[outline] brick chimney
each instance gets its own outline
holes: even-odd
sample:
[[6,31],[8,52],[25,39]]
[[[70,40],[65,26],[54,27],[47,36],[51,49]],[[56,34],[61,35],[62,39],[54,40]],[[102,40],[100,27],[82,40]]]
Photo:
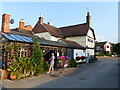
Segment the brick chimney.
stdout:
[[2,30],[0,31],[5,32],[10,32],[10,15],[8,14],[3,14],[2,17],[2,29],[1,27]]
[[20,19],[19,26],[20,29],[24,29],[24,23],[25,25],[24,20],[25,19]]
[[50,22],[46,23],[49,25],[50,25]]
[[40,14],[39,21],[40,24],[43,24],[43,19],[42,14]]
[[87,12],[86,21],[86,22],[88,25],[89,27],[91,23],[91,19],[90,12]]

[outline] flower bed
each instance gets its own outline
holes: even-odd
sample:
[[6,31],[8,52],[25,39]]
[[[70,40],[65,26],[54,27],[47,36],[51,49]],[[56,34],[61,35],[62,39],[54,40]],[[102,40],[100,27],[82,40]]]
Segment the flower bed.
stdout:
[[57,67],[67,67],[68,66],[69,68],[69,65],[71,57],[67,56],[60,56],[56,59],[58,60],[57,65]]

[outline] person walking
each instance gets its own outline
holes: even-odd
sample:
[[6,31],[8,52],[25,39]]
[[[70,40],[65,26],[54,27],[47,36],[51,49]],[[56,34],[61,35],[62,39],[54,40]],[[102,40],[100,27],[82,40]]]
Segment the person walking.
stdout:
[[52,61],[50,63],[50,67],[48,72],[46,73],[50,73],[52,68],[52,74],[54,71],[54,63],[55,57],[53,52],[52,55],[50,59],[48,60]]

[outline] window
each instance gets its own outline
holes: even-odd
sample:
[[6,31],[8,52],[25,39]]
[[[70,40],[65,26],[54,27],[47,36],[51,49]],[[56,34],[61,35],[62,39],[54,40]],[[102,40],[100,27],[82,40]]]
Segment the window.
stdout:
[[93,43],[93,40],[88,38],[88,41],[92,43]]
[[109,46],[106,47],[109,48]]
[[19,48],[19,50],[18,54],[20,57],[24,57],[27,56],[27,49],[25,48]]

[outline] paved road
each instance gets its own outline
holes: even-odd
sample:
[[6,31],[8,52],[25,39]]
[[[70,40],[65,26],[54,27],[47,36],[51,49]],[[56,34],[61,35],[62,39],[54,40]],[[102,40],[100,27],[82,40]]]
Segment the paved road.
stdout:
[[119,60],[110,58],[108,59],[98,59],[100,60],[96,63],[89,64],[84,66],[79,66],[78,70],[77,70],[73,73],[70,74],[63,77],[61,77],[59,78],[44,84],[40,85],[39,85],[33,88],[118,88],[118,61]]

